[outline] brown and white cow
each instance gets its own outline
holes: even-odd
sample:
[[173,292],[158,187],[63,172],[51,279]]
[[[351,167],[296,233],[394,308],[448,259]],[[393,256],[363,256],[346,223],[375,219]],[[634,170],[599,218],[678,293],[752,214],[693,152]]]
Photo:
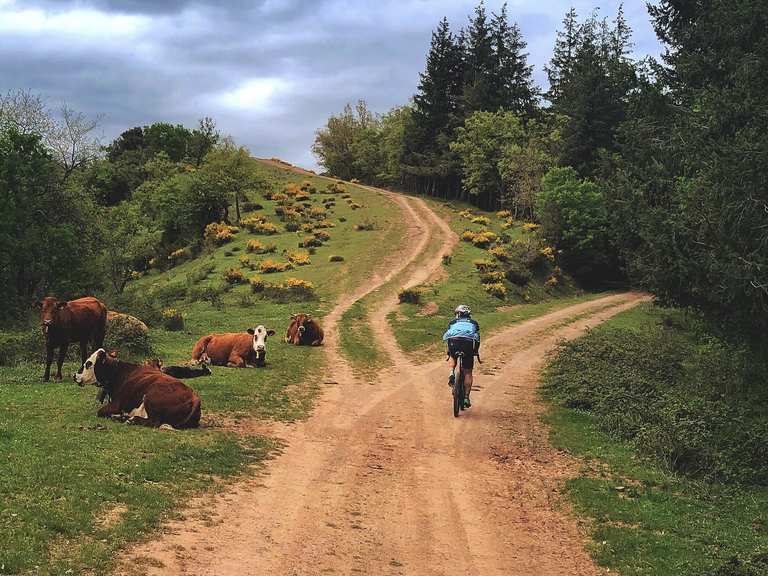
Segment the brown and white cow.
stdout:
[[239,367],[243,368],[255,366],[264,368],[266,355],[266,341],[268,336],[274,336],[275,330],[267,329],[261,325],[240,333],[228,333],[210,334],[199,339],[192,350],[192,361],[198,363],[208,363],[219,366]]
[[101,417],[109,417],[127,414],[132,422],[149,426],[169,425],[174,428],[193,428],[199,426],[201,411],[201,402],[197,394],[181,381],[166,374],[152,366],[138,365],[119,360],[113,355],[108,353],[102,348],[93,353],[84,363],[75,375],[75,380],[80,386],[93,385],[103,388],[109,398],[109,402],[99,408],[97,415]]
[[50,370],[55,348],[59,348],[57,363],[57,371],[54,379],[59,382],[62,378],[61,370],[70,343],[78,342],[80,346],[81,358],[81,363],[85,363],[88,353],[88,346],[89,342],[93,343],[94,349],[100,348],[103,344],[106,328],[107,309],[104,304],[94,297],[86,297],[69,301],[59,301],[55,298],[49,296],[36,303],[36,307],[40,309],[42,330],[45,337],[46,353],[46,364],[43,380],[47,382],[50,378]]
[[317,321],[313,320],[311,315],[301,313],[292,315],[290,324],[286,333],[285,342],[296,345],[305,345],[318,346],[323,343],[324,333]]

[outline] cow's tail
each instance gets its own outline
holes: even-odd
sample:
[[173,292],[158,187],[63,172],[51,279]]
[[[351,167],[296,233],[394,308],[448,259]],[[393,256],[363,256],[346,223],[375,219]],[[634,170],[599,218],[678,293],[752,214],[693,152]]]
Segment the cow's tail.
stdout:
[[178,428],[195,428],[199,426],[201,415],[201,401],[199,397],[195,394],[192,402],[192,406],[188,416],[185,420],[179,423]]
[[193,349],[192,354],[192,360],[197,363],[204,359],[204,357],[206,354],[206,350],[213,336],[209,335],[203,337],[198,340]]

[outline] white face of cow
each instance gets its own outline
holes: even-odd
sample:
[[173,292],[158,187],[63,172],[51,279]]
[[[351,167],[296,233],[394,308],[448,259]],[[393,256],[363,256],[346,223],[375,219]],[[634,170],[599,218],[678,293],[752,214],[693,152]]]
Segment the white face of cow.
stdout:
[[96,363],[101,360],[107,355],[103,347],[92,354],[81,367],[75,375],[75,380],[79,386],[93,385],[97,385],[98,381],[95,373]]
[[273,330],[268,330],[262,325],[260,325],[253,329],[248,329],[247,332],[252,335],[253,339],[252,345],[257,359],[260,363],[263,363],[266,355],[266,341],[268,336],[273,336],[276,332]]

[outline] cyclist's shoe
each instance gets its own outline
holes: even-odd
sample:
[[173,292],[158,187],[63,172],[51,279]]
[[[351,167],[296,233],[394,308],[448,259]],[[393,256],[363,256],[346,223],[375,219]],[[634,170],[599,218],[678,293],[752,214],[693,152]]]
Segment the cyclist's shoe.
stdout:
[[452,373],[449,375],[448,382],[449,387],[453,387],[455,383],[455,375],[456,374]]
[[470,397],[465,397],[464,400],[463,405],[463,409],[466,409],[471,407]]

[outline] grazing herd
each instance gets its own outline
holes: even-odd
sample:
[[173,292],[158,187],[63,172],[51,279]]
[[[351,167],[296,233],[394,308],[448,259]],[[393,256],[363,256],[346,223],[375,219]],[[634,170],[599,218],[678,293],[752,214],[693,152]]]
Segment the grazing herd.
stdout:
[[[199,339],[193,347],[191,363],[179,366],[165,366],[158,357],[139,365],[117,359],[117,352],[108,352],[103,348],[108,312],[106,306],[96,298],[86,297],[69,301],[59,301],[53,297],[47,297],[35,304],[40,309],[42,330],[45,337],[46,357],[44,380],[48,382],[55,349],[58,348],[57,369],[54,379],[60,382],[62,366],[70,344],[79,342],[81,357],[81,367],[73,377],[79,386],[93,385],[100,388],[99,400],[103,403],[96,415],[107,418],[123,418],[133,423],[156,427],[165,426],[181,429],[199,427],[201,412],[201,401],[197,394],[180,379],[212,374],[208,365],[242,368],[266,366],[266,340],[276,332],[261,325],[241,333],[227,333],[209,334]],[[297,345],[320,346],[325,334],[319,324],[309,314],[294,314],[284,338],[286,343]],[[88,356],[88,344],[92,344],[92,354]]]

